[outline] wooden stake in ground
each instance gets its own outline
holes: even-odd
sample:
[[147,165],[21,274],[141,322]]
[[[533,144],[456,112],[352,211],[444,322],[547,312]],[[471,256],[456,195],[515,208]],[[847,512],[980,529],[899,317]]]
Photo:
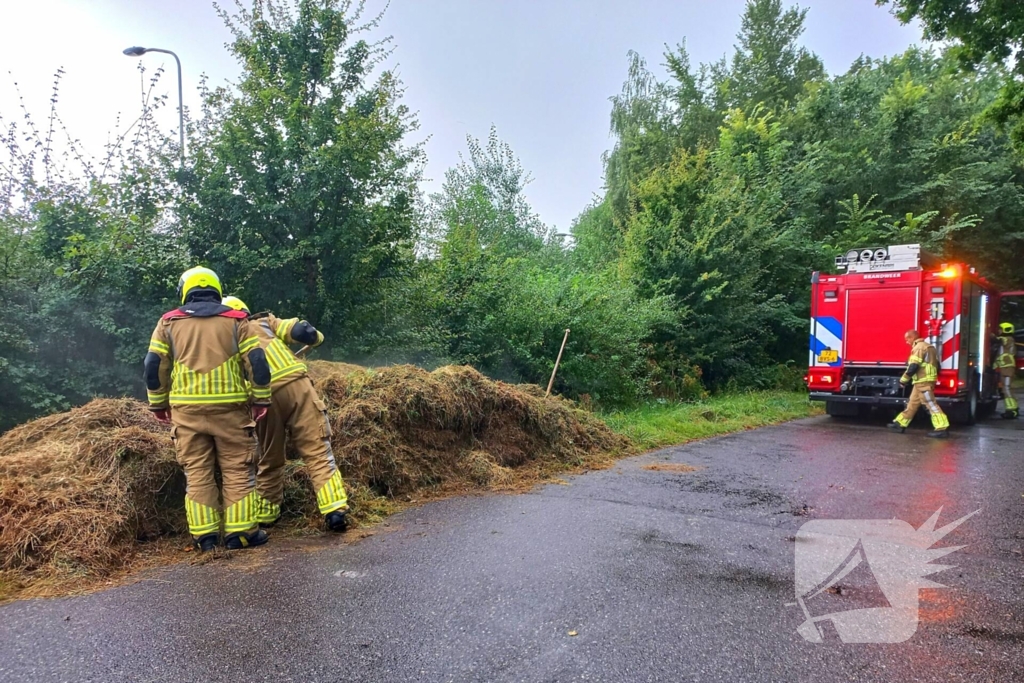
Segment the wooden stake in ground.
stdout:
[[571,329],[566,329],[564,337],[549,382],[546,392],[545,397],[551,396],[550,395],[555,378],[567,341]]

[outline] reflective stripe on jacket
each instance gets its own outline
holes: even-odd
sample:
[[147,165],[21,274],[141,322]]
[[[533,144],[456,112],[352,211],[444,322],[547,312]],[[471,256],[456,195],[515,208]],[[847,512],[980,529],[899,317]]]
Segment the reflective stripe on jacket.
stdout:
[[[147,386],[150,405],[155,408],[177,405],[197,405],[247,403],[250,398],[261,403],[269,402],[271,395],[269,383],[262,379],[260,385],[247,387],[246,377],[252,378],[254,374],[249,354],[259,348],[259,340],[244,313],[231,311],[203,317],[189,315],[179,309],[166,314],[157,325],[150,340],[149,351],[160,360],[153,383]],[[268,373],[266,361],[259,357],[257,364],[266,377]]]
[[257,331],[260,345],[265,350],[271,370],[272,388],[307,374],[307,366],[298,360],[287,344],[295,342],[290,335],[290,331],[299,320],[296,318],[281,320],[272,315],[257,320]]
[[994,367],[999,368],[1014,368],[1016,363],[1015,341],[1013,335],[1002,335],[997,337],[1000,344],[1000,348],[994,363]]
[[323,340],[323,335],[306,322],[297,318],[281,319],[268,312],[251,319],[250,322],[266,355],[271,372],[271,383],[273,391],[296,379],[307,376],[308,370],[306,364],[300,361],[292,351],[288,344],[310,344],[317,347]]
[[938,358],[936,348],[921,337],[913,345],[907,368],[916,364],[918,367],[912,378],[914,384],[925,382],[936,383],[938,375]]

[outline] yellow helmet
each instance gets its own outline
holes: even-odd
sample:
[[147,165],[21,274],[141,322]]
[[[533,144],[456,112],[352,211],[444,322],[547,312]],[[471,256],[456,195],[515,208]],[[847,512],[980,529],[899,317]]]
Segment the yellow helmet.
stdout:
[[180,302],[184,304],[189,293],[193,290],[199,288],[212,288],[217,292],[218,296],[222,296],[222,288],[219,278],[215,272],[207,268],[198,266],[185,271],[182,275],[179,281],[177,292]]
[[243,311],[249,313],[250,311],[247,305],[240,299],[230,295],[223,298],[222,305],[227,306],[235,310]]
[[1014,334],[1015,330],[1014,325],[1011,323],[1005,322],[1000,324],[1001,331],[1005,334]]

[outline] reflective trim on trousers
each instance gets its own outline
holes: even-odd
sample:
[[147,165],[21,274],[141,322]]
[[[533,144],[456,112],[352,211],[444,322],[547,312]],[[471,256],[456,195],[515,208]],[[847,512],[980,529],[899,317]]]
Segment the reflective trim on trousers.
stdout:
[[190,534],[196,537],[211,533],[215,533],[219,531],[221,516],[220,512],[216,509],[194,501],[186,495],[185,500],[186,515]]
[[340,471],[335,471],[331,477],[323,486],[317,494],[317,501],[320,512],[325,515],[331,512],[342,509],[347,509],[347,497]]
[[258,497],[255,491],[251,491],[246,496],[226,509],[224,515],[224,528],[226,534],[250,531],[257,527],[257,521]]
[[271,524],[277,521],[281,512],[281,506],[273,503],[257,494],[258,502],[257,521],[262,524]]
[[931,390],[925,390],[921,391],[923,400],[931,416],[931,421],[935,430],[943,430],[949,428],[949,420],[935,400]]
[[1004,399],[1005,411],[1013,412],[1018,410],[1018,403],[1012,393],[1011,385],[1012,379],[1008,376],[1003,376],[999,387]]

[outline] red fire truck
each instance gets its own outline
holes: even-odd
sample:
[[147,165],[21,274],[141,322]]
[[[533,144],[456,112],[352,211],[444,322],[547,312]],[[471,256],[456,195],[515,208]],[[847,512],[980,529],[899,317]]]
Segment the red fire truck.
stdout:
[[832,275],[816,272],[812,274],[809,372],[806,377],[811,400],[824,401],[829,415],[846,416],[865,414],[875,406],[894,411],[905,404],[907,392],[899,383],[910,353],[903,333],[915,328],[936,347],[941,362],[935,394],[954,421],[969,424],[995,408],[998,397],[997,379],[992,367],[992,337],[999,330],[1001,294],[969,265],[941,261],[922,252],[919,245],[899,245],[886,248],[852,250],[836,259],[836,269],[846,273]]

